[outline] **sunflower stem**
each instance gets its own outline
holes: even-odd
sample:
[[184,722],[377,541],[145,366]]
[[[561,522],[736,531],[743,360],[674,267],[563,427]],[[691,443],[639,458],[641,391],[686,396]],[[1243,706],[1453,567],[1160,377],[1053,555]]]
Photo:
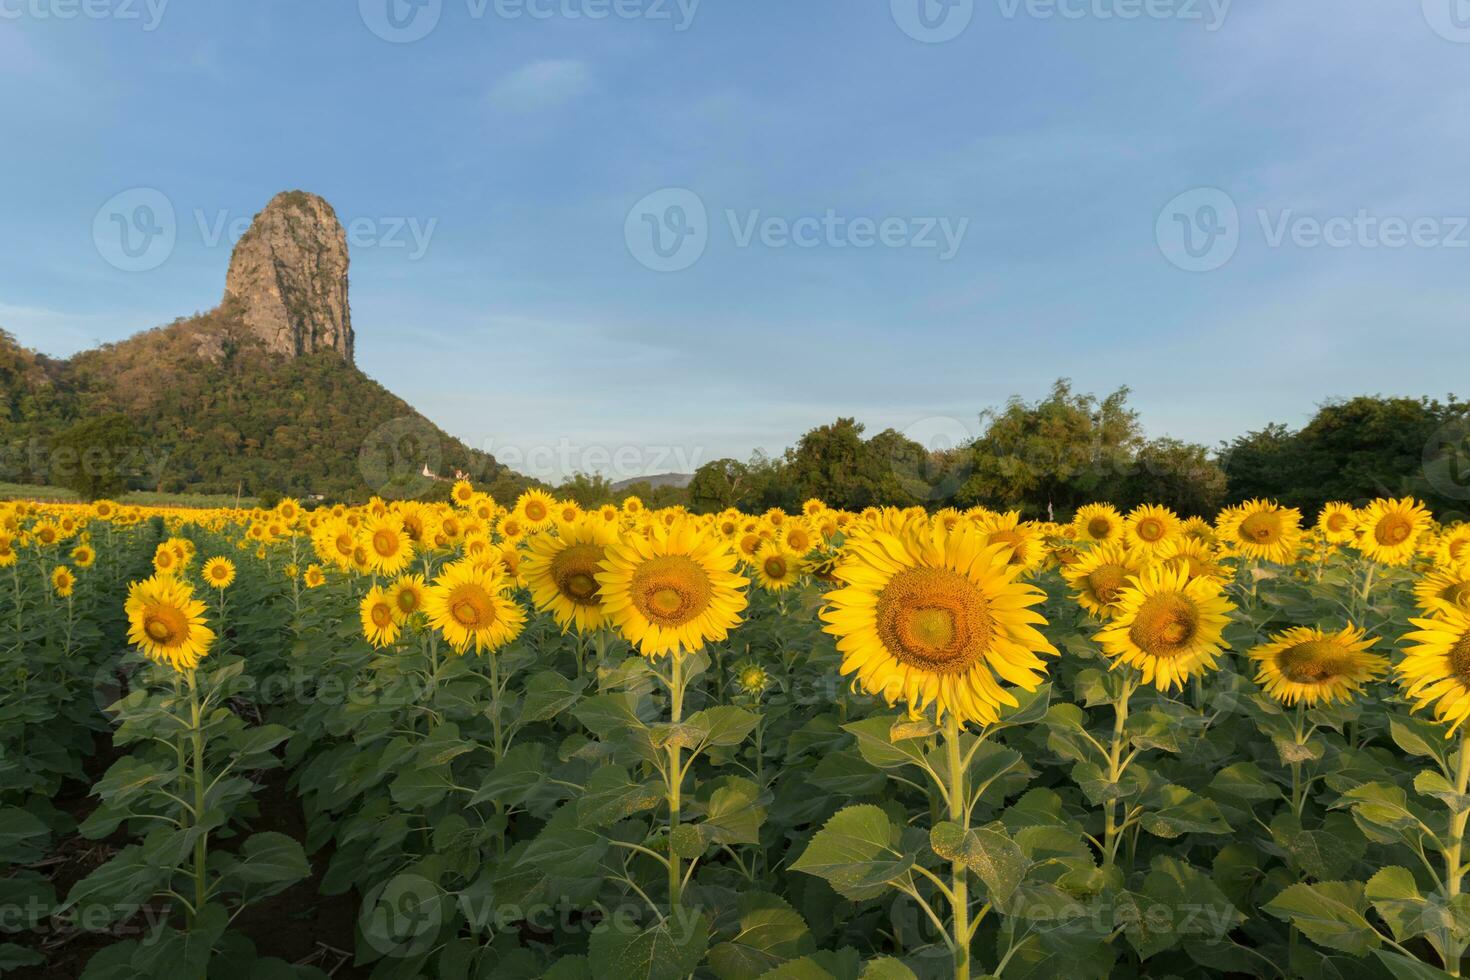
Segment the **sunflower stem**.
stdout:
[[[1452,811],[1445,855],[1446,872],[1445,891],[1448,898],[1452,900],[1461,894],[1462,881],[1466,868],[1461,859],[1467,821],[1470,817],[1470,808],[1462,805]],[[1462,800],[1470,789],[1470,728],[1466,728],[1461,735],[1456,780],[1456,793]],[[1445,970],[1452,976],[1461,977],[1461,963],[1466,943],[1456,938],[1447,927],[1444,936],[1444,948]]]
[[[192,726],[193,768],[195,795],[195,820],[200,821],[204,820],[207,777],[204,767],[204,737],[201,707],[195,670],[189,669],[186,674],[190,697]],[[195,916],[203,909],[207,895],[206,868],[208,831],[201,831],[196,840],[194,850],[194,873],[195,895],[193,906]]]
[[[968,833],[968,815],[965,765],[961,753],[961,730],[954,710],[946,712],[944,725],[947,758],[948,796],[949,819],[960,826],[962,837]],[[955,980],[970,980],[970,934],[967,869],[962,860],[956,860],[952,865],[953,956]]]
[[[1131,671],[1122,677],[1117,695],[1113,701],[1115,719],[1108,758],[1110,783],[1117,784],[1129,764],[1123,758],[1123,751],[1127,744],[1126,726],[1129,715],[1129,701],[1137,685],[1135,677]],[[1110,798],[1104,806],[1105,825],[1103,847],[1103,858],[1106,866],[1115,864],[1119,845],[1121,828],[1117,820],[1118,801]]]
[[[669,808],[669,837],[668,871],[670,915],[682,904],[682,862],[676,851],[674,837],[680,825],[682,772],[680,748],[675,738],[668,747],[669,767],[667,782],[667,796]],[[670,654],[671,666],[670,692],[671,720],[674,725],[681,724],[683,711],[683,667],[681,651],[675,650]]]

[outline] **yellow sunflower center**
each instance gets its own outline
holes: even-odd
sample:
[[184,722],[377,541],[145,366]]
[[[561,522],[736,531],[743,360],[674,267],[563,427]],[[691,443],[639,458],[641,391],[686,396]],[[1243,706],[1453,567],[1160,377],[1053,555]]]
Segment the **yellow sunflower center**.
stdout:
[[1250,515],[1241,522],[1240,535],[1244,540],[1258,544],[1270,544],[1279,539],[1283,533],[1280,516],[1272,511],[1262,511]]
[[713,589],[707,572],[692,558],[682,555],[659,556],[645,561],[634,573],[631,585],[631,597],[636,608],[654,624],[673,627],[684,625],[704,612],[712,601]]
[[1087,526],[1087,530],[1090,537],[1097,539],[1102,539],[1107,537],[1111,533],[1112,525],[1110,521],[1104,517],[1094,517],[1089,522]]
[[876,607],[876,629],[886,648],[904,665],[933,673],[956,674],[968,671],[988,653],[996,630],[987,599],[975,585],[959,573],[949,569],[910,568],[896,574],[879,595]]
[[155,606],[145,611],[143,628],[145,633],[152,642],[160,646],[169,647],[177,645],[186,638],[188,631],[188,624],[181,610],[170,606]]
[[1193,601],[1184,594],[1175,592],[1149,596],[1139,607],[1129,634],[1134,644],[1145,653],[1155,657],[1172,658],[1185,652],[1196,634],[1199,624],[1199,610]]
[[1116,600],[1118,592],[1124,585],[1129,573],[1127,568],[1117,564],[1104,564],[1089,573],[1087,577],[1088,588],[1101,604],[1110,604]]
[[593,544],[575,544],[564,549],[555,556],[550,565],[550,573],[560,593],[575,604],[585,606],[598,606],[598,584],[595,578],[599,563],[603,556],[603,548]]
[[451,594],[448,605],[451,615],[460,626],[472,630],[480,629],[490,626],[494,622],[496,613],[492,598],[482,587],[473,584],[458,586]]
[[217,581],[223,581],[229,576],[229,570],[224,566],[218,565],[211,568],[211,577]]
[[1394,546],[1402,544],[1411,537],[1413,525],[1407,518],[1399,514],[1391,514],[1386,516],[1377,523],[1374,529],[1375,538],[1381,545]]
[[1295,683],[1308,684],[1321,683],[1346,674],[1352,662],[1347,652],[1339,645],[1328,640],[1311,640],[1285,649],[1277,655],[1277,666],[1286,679]]

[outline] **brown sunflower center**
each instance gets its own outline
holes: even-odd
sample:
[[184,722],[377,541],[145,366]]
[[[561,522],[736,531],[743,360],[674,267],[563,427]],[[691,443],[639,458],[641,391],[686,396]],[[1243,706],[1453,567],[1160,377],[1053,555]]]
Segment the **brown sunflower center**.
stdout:
[[1470,683],[1470,630],[1460,636],[1457,642],[1450,650],[1448,655],[1449,663],[1452,673],[1463,682]]
[[1147,518],[1140,521],[1135,528],[1135,535],[1144,541],[1153,542],[1160,540],[1164,535],[1164,528],[1161,522],[1153,518]]
[[375,552],[381,556],[390,556],[396,553],[399,543],[398,536],[392,531],[385,529],[380,529],[374,533],[372,540]]
[[574,544],[560,551],[551,563],[550,569],[553,580],[562,595],[577,605],[594,606],[598,604],[598,584],[595,578],[599,563],[603,556],[603,548],[593,544]]
[[933,673],[954,674],[966,672],[988,654],[997,629],[987,599],[971,581],[951,569],[910,568],[896,574],[879,594],[876,607],[876,629],[886,648],[904,665]]
[[419,606],[418,595],[413,589],[404,588],[400,590],[396,597],[396,604],[400,612],[406,615],[416,612]]
[[1349,522],[1346,514],[1340,511],[1331,513],[1326,522],[1326,526],[1329,531],[1335,532],[1341,532],[1347,529]]
[[470,630],[480,629],[490,626],[495,621],[495,608],[490,595],[478,585],[459,585],[451,594],[448,604],[451,615],[460,626]]
[[393,621],[392,611],[386,604],[378,603],[372,607],[370,615],[373,622],[380,629],[387,628]]
[[1107,537],[1111,533],[1112,525],[1110,521],[1104,517],[1094,517],[1089,522],[1087,526],[1087,530],[1090,537],[1097,539],[1102,539]]
[[181,643],[187,636],[188,624],[180,609],[169,606],[155,606],[145,612],[143,627],[145,633],[152,642],[158,645],[168,647]]
[[1187,650],[1196,634],[1199,624],[1199,609],[1189,597],[1181,593],[1175,592],[1149,596],[1139,607],[1129,634],[1132,641],[1140,650],[1154,657],[1169,658],[1178,656]]
[[672,627],[684,625],[704,612],[712,601],[713,589],[708,574],[696,561],[686,555],[670,555],[651,558],[641,564],[634,572],[631,585],[631,597],[636,608],[654,624]]
[[1386,516],[1377,523],[1374,529],[1375,538],[1381,544],[1391,546],[1400,545],[1409,539],[1412,533],[1413,524],[1407,518],[1399,514],[1391,514]]
[[778,555],[770,555],[763,561],[763,568],[766,576],[774,580],[781,580],[786,577],[788,569],[785,559]]
[[1104,564],[1091,571],[1087,577],[1088,588],[1101,604],[1110,604],[1116,600],[1118,593],[1126,582],[1129,571],[1124,566],[1117,564]]
[[1282,536],[1282,526],[1280,516],[1272,511],[1262,511],[1251,514],[1240,523],[1240,535],[1244,540],[1258,544],[1271,544]]
[[338,535],[335,540],[335,546],[340,554],[345,556],[349,556],[353,554],[355,547],[355,540],[351,534],[345,532]]
[[1283,676],[1290,681],[1303,684],[1321,683],[1346,674],[1352,662],[1340,645],[1327,640],[1312,640],[1286,648],[1277,655],[1277,665]]
[[527,519],[533,521],[538,522],[543,520],[547,517],[549,513],[545,504],[538,500],[531,500],[526,503],[524,510]]

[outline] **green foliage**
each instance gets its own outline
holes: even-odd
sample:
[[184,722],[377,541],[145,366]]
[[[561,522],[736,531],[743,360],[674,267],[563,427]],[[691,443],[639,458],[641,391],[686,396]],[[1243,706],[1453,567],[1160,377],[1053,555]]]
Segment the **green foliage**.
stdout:
[[1228,476],[1230,503],[1257,497],[1274,499],[1312,515],[1329,501],[1344,501],[1360,505],[1375,497],[1413,495],[1425,501],[1438,515],[1464,515],[1470,495],[1470,405],[1451,396],[1447,401],[1377,396],[1363,396],[1323,405],[1311,421],[1297,432],[1279,423],[1237,438],[1221,448],[1221,463]]

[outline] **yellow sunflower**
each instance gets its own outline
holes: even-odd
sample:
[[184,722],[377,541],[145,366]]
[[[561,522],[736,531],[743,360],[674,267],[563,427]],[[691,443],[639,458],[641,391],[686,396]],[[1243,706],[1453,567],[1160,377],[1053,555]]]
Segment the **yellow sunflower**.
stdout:
[[1404,636],[1406,655],[1397,668],[1398,679],[1407,697],[1415,701],[1414,707],[1416,711],[1433,704],[1436,721],[1450,723],[1447,738],[1470,716],[1470,611],[1447,607],[1435,618],[1409,620],[1418,629]]
[[1318,517],[1316,527],[1327,541],[1334,544],[1352,544],[1355,540],[1355,530],[1359,519],[1357,511],[1352,505],[1342,502],[1330,502],[1325,504]]
[[1470,524],[1458,524],[1447,529],[1440,538],[1436,553],[1436,560],[1441,566],[1452,567],[1460,565],[1470,565]]
[[9,567],[16,564],[18,560],[14,539],[10,534],[0,534],[0,568]]
[[78,568],[85,569],[92,567],[96,560],[96,550],[89,544],[83,543],[77,545],[71,552],[72,559]]
[[701,528],[686,519],[670,527],[655,524],[647,536],[630,532],[609,545],[597,576],[605,612],[626,639],[650,658],[677,652],[693,653],[710,641],[723,640],[738,623],[748,601],[742,590],[749,581],[735,572],[737,557],[713,528]]
[[1118,541],[1124,533],[1124,518],[1112,505],[1095,503],[1079,508],[1073,520],[1073,536],[1080,541],[1098,543]]
[[395,618],[399,624],[405,623],[414,615],[423,610],[427,588],[423,575],[412,574],[399,577],[386,591]]
[[466,507],[470,505],[477,495],[469,480],[459,480],[453,486],[451,492],[451,499],[459,506]]
[[1470,565],[1462,565],[1452,568],[1434,569],[1418,581],[1414,588],[1417,604],[1423,610],[1431,615],[1447,607],[1470,610]]
[[529,531],[538,531],[550,526],[553,522],[557,506],[555,498],[545,491],[534,489],[523,492],[516,502],[513,512],[524,524]]
[[320,587],[325,584],[326,576],[321,566],[317,564],[310,564],[306,569],[303,576],[304,583],[308,589],[314,589]]
[[1365,684],[1387,672],[1387,658],[1367,652],[1378,640],[1365,637],[1365,631],[1349,625],[1332,635],[1317,628],[1296,627],[1274,634],[1268,642],[1250,650],[1247,656],[1259,666],[1256,681],[1269,696],[1288,706],[1304,700],[1309,708],[1321,703],[1345,702],[1352,699]]
[[762,543],[750,562],[756,583],[767,592],[779,592],[788,589],[798,581],[803,570],[802,556],[806,553],[785,546],[776,540]]
[[809,553],[817,544],[818,536],[807,522],[803,520],[791,520],[781,528],[778,536],[787,549],[799,556]]
[[236,567],[229,559],[222,557],[215,557],[208,560],[202,568],[202,576],[206,584],[220,590],[227,588],[236,580]]
[[50,583],[57,597],[66,598],[72,595],[77,580],[71,569],[64,565],[60,565],[53,570],[50,576]]
[[400,574],[414,559],[414,549],[412,539],[405,530],[399,517],[389,514],[370,518],[364,525],[361,532],[361,543],[367,548],[369,560],[373,570],[383,575],[391,576]]
[[980,518],[974,523],[986,544],[1004,544],[1010,549],[1009,563],[1024,570],[1030,569],[1040,564],[1045,555],[1045,546],[1036,526],[1030,522],[1022,522],[1018,510],[1002,514],[995,514]]
[[1215,547],[1200,539],[1181,536],[1167,541],[1154,553],[1154,558],[1158,563],[1172,564],[1186,570],[1190,578],[1205,576],[1213,577],[1223,581],[1230,577],[1229,571],[1219,564]]
[[1430,526],[1432,519],[1428,509],[1412,498],[1407,497],[1400,500],[1377,499],[1363,509],[1359,516],[1359,526],[1362,531],[1356,546],[1369,559],[1390,566],[1406,565],[1414,555],[1419,538]]
[[1187,679],[1217,667],[1215,657],[1226,648],[1222,635],[1233,605],[1223,595],[1220,583],[1209,577],[1190,579],[1186,570],[1177,567],[1153,566],[1132,580],[1120,593],[1112,622],[1095,636],[1102,648],[1114,661],[1140,668],[1145,683],[1152,683],[1161,691],[1182,687]]
[[1264,560],[1282,564],[1290,564],[1295,560],[1301,541],[1301,515],[1298,510],[1281,506],[1272,501],[1252,500],[1244,504],[1221,513],[1217,530],[1220,540],[1235,552],[1250,558]]
[[520,570],[530,590],[533,602],[538,609],[550,613],[564,632],[574,627],[578,633],[588,633],[602,628],[607,621],[600,600],[600,589],[597,578],[607,545],[616,538],[616,531],[600,517],[593,516],[561,527],[557,535],[542,533],[532,538]]
[[396,614],[396,609],[388,594],[382,587],[374,586],[364,597],[360,605],[360,616],[364,636],[376,649],[391,645],[398,637],[401,631],[401,626]]
[[150,659],[179,671],[195,669],[214,641],[216,635],[205,624],[205,604],[193,598],[193,592],[186,583],[167,575],[156,575],[148,579],[130,584],[125,610],[129,623],[128,640]]
[[424,602],[424,610],[430,622],[456,651],[463,653],[472,646],[477,652],[497,650],[514,640],[521,633],[525,620],[524,610],[502,594],[503,583],[495,573],[467,562],[459,562],[446,567],[428,590]]
[[1044,592],[1016,580],[1022,568],[1011,563],[1012,548],[1004,542],[987,543],[983,532],[968,524],[953,529],[915,526],[901,537],[877,531],[851,543],[836,572],[845,587],[831,592],[821,616],[843,656],[841,674],[852,675],[865,691],[883,696],[889,704],[904,700],[912,717],[920,716],[933,703],[938,720],[951,712],[960,723],[998,721],[1000,707],[1019,704],[1006,683],[1034,692],[1046,674],[1046,665],[1038,655],[1058,653],[1038,630],[1046,620],[1030,608],[1045,600]]
[[1159,505],[1140,505],[1128,514],[1124,526],[1125,540],[1132,546],[1150,553],[1157,551],[1161,546],[1180,535],[1180,520],[1173,511]]
[[1084,553],[1076,562],[1062,569],[1062,575],[1071,587],[1078,603],[1092,616],[1106,620],[1113,615],[1113,606],[1130,579],[1147,567],[1148,561],[1145,555],[1118,542],[1101,544]]

